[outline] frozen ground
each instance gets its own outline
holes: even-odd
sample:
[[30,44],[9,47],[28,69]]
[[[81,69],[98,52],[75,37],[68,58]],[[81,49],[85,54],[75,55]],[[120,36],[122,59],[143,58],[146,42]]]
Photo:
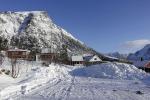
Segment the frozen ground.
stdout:
[[[0,95],[1,99],[8,100],[150,100],[150,89],[149,78],[148,80],[149,75],[139,70],[134,66],[125,64],[117,63],[109,63],[98,65],[92,66],[87,68],[74,66],[59,65],[55,65],[53,64],[48,67],[41,67],[37,65],[34,63],[30,71],[27,72],[27,74],[24,74],[17,79],[13,80],[14,79],[10,80],[10,84],[6,87],[1,88]],[[5,75],[3,78],[6,77]],[[6,81],[8,81],[7,78]],[[5,82],[1,83],[2,84]]]

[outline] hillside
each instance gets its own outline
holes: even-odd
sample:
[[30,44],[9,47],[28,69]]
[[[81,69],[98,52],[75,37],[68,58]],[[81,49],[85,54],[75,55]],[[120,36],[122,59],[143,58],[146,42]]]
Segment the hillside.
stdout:
[[129,54],[122,54],[118,52],[115,52],[111,53],[105,54],[112,57],[115,57],[121,59],[126,59],[128,55]]
[[44,47],[52,48],[56,51],[61,49],[62,47],[62,45],[67,45],[69,51],[76,53],[81,53],[84,51],[93,52],[93,50],[88,47],[83,43],[74,37],[69,33],[65,30],[53,23],[53,22],[50,17],[49,17],[47,12],[43,11],[38,11],[20,12],[12,12],[8,11],[10,12],[0,12],[0,39],[1,43],[0,46],[1,48],[0,49],[13,48],[17,47],[18,48],[33,50],[39,50]]
[[131,54],[128,56],[128,60],[141,60],[142,57],[144,61],[145,60],[150,60],[150,44],[147,45],[142,49],[138,51],[133,54]]

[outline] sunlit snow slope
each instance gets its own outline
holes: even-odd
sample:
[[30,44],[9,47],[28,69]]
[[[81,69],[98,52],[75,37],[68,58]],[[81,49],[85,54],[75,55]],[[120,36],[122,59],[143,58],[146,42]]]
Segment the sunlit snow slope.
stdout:
[[0,36],[7,39],[9,42],[9,46],[17,47],[25,49],[31,49],[36,48],[49,47],[53,45],[55,47],[60,47],[64,44],[67,45],[69,50],[71,51],[75,51],[79,52],[84,51],[88,51],[92,50],[90,49],[80,41],[73,36],[65,30],[53,23],[53,22],[50,17],[49,17],[47,12],[43,11],[35,11],[17,12],[12,12],[8,11],[10,12],[0,12]]

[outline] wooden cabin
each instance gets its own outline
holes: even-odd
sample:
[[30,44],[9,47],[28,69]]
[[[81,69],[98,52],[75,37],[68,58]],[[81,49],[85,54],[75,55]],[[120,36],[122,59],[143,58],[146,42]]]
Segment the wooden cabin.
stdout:
[[72,56],[71,66],[72,65],[84,65],[85,63],[85,62],[82,55],[77,55],[79,56]]
[[30,51],[29,50],[17,49],[10,49],[6,51],[6,54],[8,58],[13,59],[27,59],[28,55]]
[[56,59],[57,53],[52,52],[50,49],[51,48],[43,48],[40,55],[39,56],[41,61],[49,61],[49,62],[55,59]]
[[143,66],[146,68],[150,68],[150,61],[148,62]]
[[[146,72],[150,73],[150,61],[142,61],[142,64],[139,64],[142,66],[138,66],[138,68],[144,70]],[[143,64],[143,62],[144,62],[144,63]]]
[[50,61],[55,58],[56,58],[56,54],[54,53],[41,53],[40,55],[40,59],[43,61]]

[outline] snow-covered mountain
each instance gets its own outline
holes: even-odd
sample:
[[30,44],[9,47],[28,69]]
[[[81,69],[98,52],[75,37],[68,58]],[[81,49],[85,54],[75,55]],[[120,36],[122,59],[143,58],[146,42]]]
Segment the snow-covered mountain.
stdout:
[[117,58],[122,59],[126,59],[128,55],[129,54],[122,54],[118,52],[112,52],[114,53],[110,53],[106,54],[106,55]]
[[62,28],[53,23],[47,12],[43,11],[33,11],[17,12],[13,12],[7,11],[9,12],[0,12],[0,38],[6,39],[8,42],[8,47],[16,47],[26,49],[37,49],[45,47],[61,48],[63,44],[67,45],[69,50],[71,51],[75,51],[80,53],[84,51],[93,51],[89,48],[83,43],[74,37],[72,35]]
[[144,48],[138,51],[133,54],[130,54],[128,57],[129,60],[141,60],[142,57],[144,61],[145,60],[150,60],[150,44],[147,44]]

